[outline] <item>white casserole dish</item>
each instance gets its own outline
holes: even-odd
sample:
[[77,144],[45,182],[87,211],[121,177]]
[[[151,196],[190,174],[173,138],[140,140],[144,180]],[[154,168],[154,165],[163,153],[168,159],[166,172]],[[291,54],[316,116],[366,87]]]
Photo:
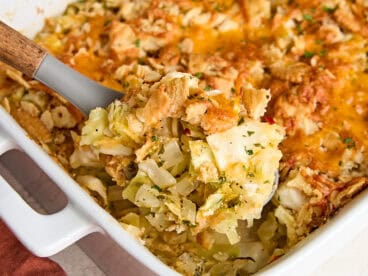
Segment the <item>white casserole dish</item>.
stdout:
[[[37,144],[33,142],[4,109],[0,107],[0,155],[12,149],[17,148],[22,150],[31,157],[46,174],[58,185],[68,198],[69,203],[66,208],[55,214],[45,216],[39,214],[32,210],[0,175],[0,217],[13,231],[26,247],[39,256],[50,256],[60,251],[88,234],[98,231],[108,235],[143,264],[159,275],[178,275],[174,271],[165,265],[125,231],[116,220],[96,204],[63,169],[58,166]],[[368,199],[364,199],[368,192],[364,192],[345,208],[332,220],[295,247],[292,251],[260,272],[263,275],[284,275],[288,274],[307,275],[345,245],[367,225],[364,215],[368,212]],[[26,0],[0,0],[0,19],[31,37],[42,27],[42,22],[45,17],[54,15],[62,11],[70,0],[40,0],[36,1]]]

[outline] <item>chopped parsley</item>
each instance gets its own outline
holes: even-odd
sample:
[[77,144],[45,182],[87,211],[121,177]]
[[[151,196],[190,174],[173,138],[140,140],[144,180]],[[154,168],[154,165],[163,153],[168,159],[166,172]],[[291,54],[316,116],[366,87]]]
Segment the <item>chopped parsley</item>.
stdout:
[[255,147],[259,147],[263,149],[264,149],[266,148],[259,143],[255,143],[254,145]]
[[353,142],[353,139],[349,137],[347,138],[346,138],[342,141],[346,144],[351,144],[349,143]]
[[135,42],[135,45],[138,49],[140,46],[140,39],[137,39]]
[[153,185],[152,188],[157,190],[157,191],[161,192],[163,190],[157,185]]
[[343,138],[343,143],[346,144],[346,145],[348,149],[356,147],[355,146],[355,142],[352,138],[348,137],[344,139]]
[[213,88],[209,85],[205,85],[207,86],[203,89],[206,91],[209,91]]
[[246,154],[247,153],[249,155],[253,155],[254,153],[252,149],[247,150],[245,147]]
[[328,13],[333,13],[336,9],[336,7],[333,7],[323,6],[323,11],[327,12]]
[[305,58],[312,58],[315,54],[314,53],[309,51],[305,51],[303,55]]
[[244,119],[242,116],[238,122],[238,125],[242,125],[240,124],[244,123]]
[[303,18],[305,21],[309,21],[309,22],[313,21],[313,17],[309,14],[305,13],[303,13]]
[[319,54],[321,57],[325,56],[327,54],[327,50],[326,49],[322,49]]
[[201,72],[197,72],[196,74],[195,72],[195,77],[198,77],[196,78],[201,79],[203,77],[203,73]]
[[153,142],[158,141],[158,137],[155,135],[151,137],[151,139]]
[[255,132],[253,131],[247,131],[248,136],[252,136]]
[[236,91],[234,87],[231,88],[231,93],[234,94],[236,93]]
[[324,44],[323,43],[323,41],[319,39],[318,39],[314,42],[318,45]]

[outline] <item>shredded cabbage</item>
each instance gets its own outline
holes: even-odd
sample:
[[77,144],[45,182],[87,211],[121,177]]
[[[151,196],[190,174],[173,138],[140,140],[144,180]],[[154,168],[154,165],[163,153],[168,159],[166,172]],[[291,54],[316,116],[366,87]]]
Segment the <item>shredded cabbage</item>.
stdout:
[[119,139],[116,139],[108,137],[103,137],[105,138],[100,139],[94,143],[95,145],[99,150],[99,152],[105,154],[115,156],[119,155],[128,156],[132,155],[133,151],[132,148],[123,145]]
[[276,124],[272,125],[248,119],[241,125],[220,133],[216,133],[208,136],[207,141],[215,157],[218,166],[221,171],[225,171],[230,166],[237,163],[241,163],[245,164],[256,154],[266,148],[271,148],[277,150],[277,146],[282,140],[284,131]]
[[166,170],[163,168],[158,167],[157,163],[153,160],[151,158],[139,163],[139,169],[147,174],[154,183],[161,188],[164,189],[173,185],[176,183],[176,179]]
[[142,207],[153,208],[161,206],[161,202],[158,198],[159,192],[155,189],[153,189],[150,185],[144,184],[140,186],[136,193],[135,197],[134,202],[137,206]]
[[169,142],[164,144],[164,151],[160,156],[162,161],[164,162],[162,167],[166,169],[167,169],[171,168],[184,160],[184,157],[176,140],[173,140]]
[[102,199],[104,203],[104,205],[107,205],[107,190],[105,186],[102,182],[101,180],[96,177],[89,175],[80,175],[82,176],[78,176],[76,180],[84,187],[88,190],[94,192],[96,192]]
[[135,203],[135,200],[136,194],[140,187],[144,184],[150,184],[152,183],[148,176],[144,173],[142,172],[138,172],[136,176],[131,180],[128,186],[124,189],[122,194],[124,199],[126,199],[132,202],[133,203]]
[[230,244],[235,244],[239,242],[240,241],[240,237],[237,231],[238,223],[236,218],[230,216],[230,217],[223,220],[215,226],[215,230],[219,233],[227,234],[225,235],[228,237]]
[[94,152],[89,148],[85,149],[75,149],[75,150],[70,157],[69,161],[72,168],[74,169],[78,168],[82,166],[87,167],[101,167],[101,164],[98,158]]
[[205,141],[199,140],[195,140],[193,141],[189,141],[189,146],[191,154],[191,162],[195,170],[199,169],[201,165],[205,164],[206,163],[211,163],[215,162],[213,154],[210,147],[209,146]]
[[126,104],[116,100],[116,101],[109,105],[108,109],[107,110],[108,114],[109,130],[115,135],[119,137],[124,137],[124,138],[128,137],[134,141],[136,142],[140,142],[141,140],[139,133],[134,132],[132,128],[129,127],[128,120],[129,110],[127,105]]
[[197,188],[199,183],[194,181],[193,178],[187,175],[185,175],[182,179],[177,182],[177,184],[170,188],[169,187],[170,192],[171,192],[174,194],[178,193],[179,194],[182,196],[187,196],[191,193]]
[[94,143],[104,136],[104,132],[107,127],[108,127],[107,112],[105,109],[101,108],[96,108],[90,112],[89,117],[85,124],[85,125],[82,130],[82,132],[80,144],[83,145],[94,145]]
[[[171,72],[157,82],[134,92],[140,95],[130,102],[115,101],[105,109],[100,108],[93,111],[82,132],[81,143],[75,137],[76,149],[74,155],[75,165],[94,163],[90,160],[94,156],[96,160],[105,165],[106,172],[118,181],[119,188],[110,193],[111,210],[121,214],[120,223],[126,230],[139,239],[148,233],[150,237],[145,236],[145,242],[150,243],[149,247],[175,256],[176,249],[167,244],[173,241],[200,245],[207,250],[198,249],[202,254],[224,264],[222,272],[238,273],[240,267],[248,266],[249,271],[255,268],[246,260],[239,260],[239,265],[229,259],[240,254],[241,236],[239,221],[247,221],[247,227],[252,226],[253,220],[260,217],[265,202],[269,199],[281,155],[277,147],[283,137],[283,130],[278,126],[249,119],[245,119],[243,123],[208,135],[198,119],[189,123],[181,117],[186,112],[194,112],[185,110],[186,103],[199,95],[204,99],[197,103],[201,105],[209,96],[198,87],[199,80],[186,73]],[[258,233],[262,241],[270,240],[275,234],[278,225],[274,216],[262,224]],[[190,254],[182,254],[178,259],[179,263],[185,263],[189,271],[199,269],[197,257]],[[213,91],[211,98],[200,111],[212,104],[216,109],[225,99],[222,92]],[[106,189],[102,182],[97,179],[94,185],[88,184],[90,189],[101,194],[107,205]],[[86,153],[90,158],[84,162],[77,159],[82,151],[81,145],[89,146]],[[282,210],[275,217],[282,216],[281,223],[291,223]],[[167,243],[163,245],[152,245],[158,236]],[[239,113],[239,103],[231,105],[231,112]],[[131,180],[126,171],[128,166],[133,173]],[[155,113],[150,114],[150,109],[156,109]],[[222,270],[213,266],[214,271]],[[127,208],[116,207],[123,205]]]

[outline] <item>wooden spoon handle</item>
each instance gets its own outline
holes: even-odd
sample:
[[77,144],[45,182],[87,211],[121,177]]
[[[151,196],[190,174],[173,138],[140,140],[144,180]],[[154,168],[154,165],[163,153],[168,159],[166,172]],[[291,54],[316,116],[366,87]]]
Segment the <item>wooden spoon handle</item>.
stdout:
[[46,55],[47,53],[46,51],[32,41],[22,35],[18,32],[7,25],[0,20],[0,61],[1,61],[17,69],[22,72],[28,76],[33,78],[40,64]]

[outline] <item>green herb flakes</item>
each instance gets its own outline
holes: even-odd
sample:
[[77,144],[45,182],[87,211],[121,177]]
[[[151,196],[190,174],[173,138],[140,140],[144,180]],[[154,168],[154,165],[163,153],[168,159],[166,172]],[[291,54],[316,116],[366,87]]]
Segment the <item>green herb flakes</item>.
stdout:
[[249,155],[253,155],[254,153],[252,149],[245,149],[246,153]]
[[343,138],[343,143],[346,144],[347,148],[350,149],[355,147],[355,142],[352,138],[348,137],[344,139]]
[[319,54],[321,57],[325,56],[327,54],[327,50],[326,49],[322,49]]
[[157,191],[161,192],[163,190],[157,185],[153,185],[152,188],[157,190]]
[[336,9],[336,7],[333,7],[323,6],[323,11],[327,12],[328,13],[333,13]]
[[303,19],[306,21],[312,22],[313,21],[313,17],[309,14],[305,13],[303,13]]
[[311,58],[316,54],[314,53],[309,51],[305,51],[303,55],[305,58]]
[[140,46],[140,39],[137,39],[135,42],[135,45],[138,49]]
[[209,85],[205,85],[207,86],[203,89],[206,91],[208,91],[212,90],[212,87]]
[[195,72],[195,77],[198,77],[196,78],[201,79],[203,77],[203,73],[201,72],[197,72],[196,74]]

